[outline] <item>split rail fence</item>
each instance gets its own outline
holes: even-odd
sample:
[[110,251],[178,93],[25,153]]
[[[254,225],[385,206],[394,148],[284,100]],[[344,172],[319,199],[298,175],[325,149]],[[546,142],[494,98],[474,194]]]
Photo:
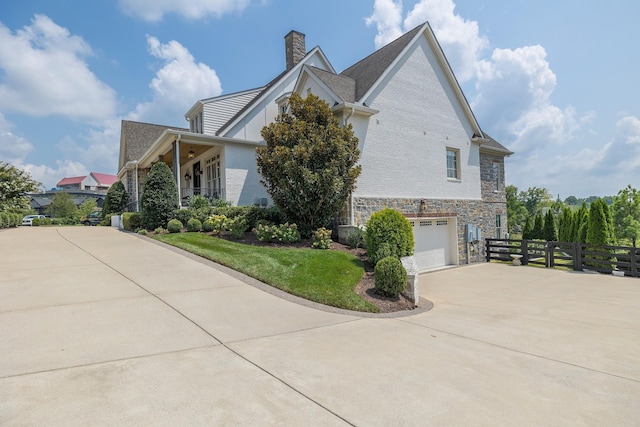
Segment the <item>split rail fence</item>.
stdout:
[[621,246],[598,246],[581,243],[531,240],[505,239],[486,239],[486,262],[494,260],[503,261],[513,261],[512,254],[521,256],[520,260],[523,265],[540,265],[548,268],[563,267],[578,271],[588,270],[603,273],[623,274],[632,277],[640,277],[640,272],[638,266],[640,259],[640,248]]

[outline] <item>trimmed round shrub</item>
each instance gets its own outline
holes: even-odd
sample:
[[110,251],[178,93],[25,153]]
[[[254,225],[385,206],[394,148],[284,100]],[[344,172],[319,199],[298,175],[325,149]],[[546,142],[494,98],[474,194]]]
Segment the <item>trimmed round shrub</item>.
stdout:
[[203,231],[206,232],[212,232],[214,229],[214,223],[211,219],[207,219],[202,223]]
[[147,230],[143,228],[143,229],[138,230],[137,233],[138,234],[142,235],[146,235],[148,234]]
[[193,213],[193,211],[189,209],[177,209],[174,215],[174,219],[178,219],[181,223],[186,224],[190,219],[194,218]]
[[169,233],[179,233],[183,227],[183,223],[176,219],[170,219],[167,225],[167,229]]
[[166,231],[163,227],[157,227],[154,231],[155,234],[162,234],[166,233],[167,229]]
[[378,293],[388,297],[397,298],[400,292],[405,290],[407,278],[407,274],[401,262],[398,258],[390,256],[381,259],[376,265],[374,270],[375,284],[375,289]]
[[195,218],[191,218],[193,219],[188,220],[186,228],[188,232],[200,232],[202,229],[202,225],[201,221]]
[[[368,258],[374,265],[383,258],[389,256],[393,256],[399,258],[412,255],[414,250],[414,239],[412,227],[409,221],[399,212],[392,209],[388,208],[372,214],[366,225],[366,231],[365,238]],[[388,244],[388,250],[380,247]]]

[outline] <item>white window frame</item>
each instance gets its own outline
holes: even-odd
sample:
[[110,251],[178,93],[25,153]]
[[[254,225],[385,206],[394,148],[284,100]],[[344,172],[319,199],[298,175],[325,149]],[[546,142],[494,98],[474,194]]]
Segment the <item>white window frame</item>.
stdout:
[[[461,181],[460,158],[460,150],[455,148],[447,147],[446,150],[446,161],[447,179],[454,181]],[[450,160],[450,152],[454,157],[454,163],[452,168]]]

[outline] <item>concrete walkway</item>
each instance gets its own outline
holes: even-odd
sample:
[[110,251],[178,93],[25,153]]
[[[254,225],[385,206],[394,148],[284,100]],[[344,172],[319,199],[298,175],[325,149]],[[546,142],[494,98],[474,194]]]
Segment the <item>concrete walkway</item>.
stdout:
[[137,236],[104,227],[23,228],[0,231],[0,425],[344,425],[377,426],[404,425],[637,426],[640,419],[640,280],[494,264],[482,264],[425,274],[420,277],[421,294],[436,304],[432,311],[398,318],[369,318],[314,309],[262,291],[225,270]]

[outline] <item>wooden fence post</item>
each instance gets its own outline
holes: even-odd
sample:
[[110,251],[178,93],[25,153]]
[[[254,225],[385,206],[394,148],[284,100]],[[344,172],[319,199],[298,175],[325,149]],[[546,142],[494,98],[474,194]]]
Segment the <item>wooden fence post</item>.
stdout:
[[629,252],[630,252],[630,268],[632,277],[636,277],[638,276],[637,267],[637,250],[634,246]]
[[522,256],[521,263],[523,265],[528,265],[528,257],[529,259],[528,252],[528,247],[527,240],[523,239],[521,243],[521,252]]
[[486,262],[490,262],[491,261],[490,246],[490,240],[492,239],[485,239],[485,247],[486,245],[485,252]]
[[578,242],[576,244],[575,242],[574,261],[574,270],[576,271],[580,271],[583,269],[582,266],[582,243]]

